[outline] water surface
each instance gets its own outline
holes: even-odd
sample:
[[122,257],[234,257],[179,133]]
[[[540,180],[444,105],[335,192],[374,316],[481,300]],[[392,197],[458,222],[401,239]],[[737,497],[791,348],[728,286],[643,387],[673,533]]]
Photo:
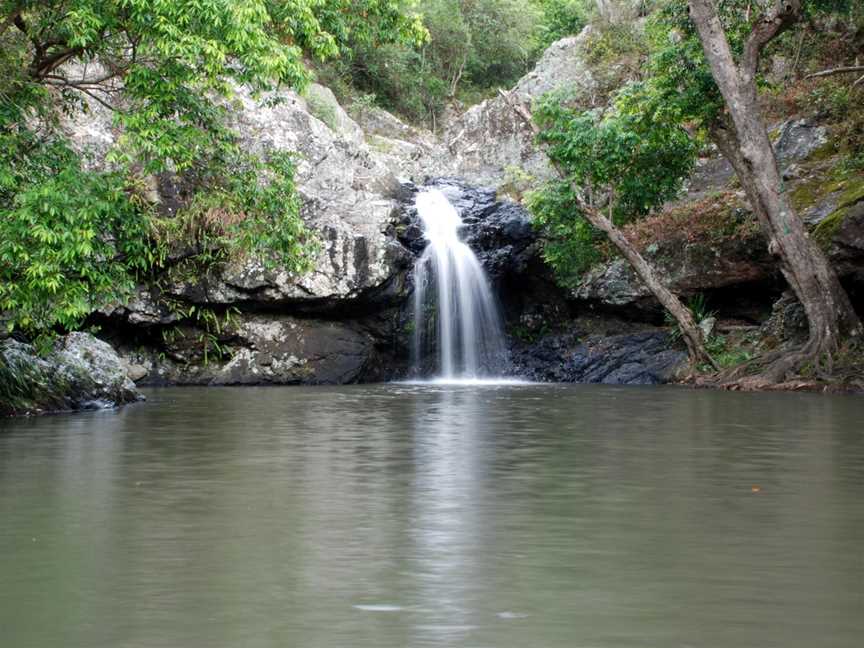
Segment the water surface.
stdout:
[[392,385],[342,388],[170,389],[149,391],[150,402],[117,411],[0,422],[0,644],[5,648],[211,648],[215,647],[378,648],[428,646],[520,648],[560,647],[859,648],[864,636],[864,399],[790,394],[730,394],[667,388],[615,388],[583,386]]

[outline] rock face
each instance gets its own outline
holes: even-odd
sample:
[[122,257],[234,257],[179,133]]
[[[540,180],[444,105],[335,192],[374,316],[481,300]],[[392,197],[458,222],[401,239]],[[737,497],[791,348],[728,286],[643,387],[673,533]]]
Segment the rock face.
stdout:
[[179,337],[167,344],[168,354],[162,359],[154,353],[137,349],[125,351],[129,363],[143,369],[147,382],[158,384],[203,385],[294,384],[339,384],[381,380],[387,368],[374,363],[380,356],[375,349],[377,337],[351,321],[343,322],[328,320],[306,319],[271,314],[263,315],[255,314],[240,318],[235,325],[225,331],[217,346],[211,343],[210,356],[204,360],[202,349],[194,330],[181,328]]
[[[366,142],[366,132],[343,110],[328,89],[313,84],[302,97],[288,90],[257,97],[239,86],[227,106],[232,128],[240,136],[243,149],[250,152],[291,151],[297,155],[296,184],[301,203],[301,216],[318,241],[319,248],[312,271],[298,276],[284,270],[269,270],[254,260],[242,260],[208,274],[161,282],[156,295],[142,288],[133,300],[99,316],[106,334],[129,359],[140,382],[212,384],[263,382],[284,383],[350,382],[375,378],[393,346],[391,338],[402,300],[406,296],[413,257],[392,235],[401,189],[394,170],[412,177],[436,145],[424,134],[378,112],[379,130],[387,129],[394,150],[385,154]],[[85,117],[72,115],[63,123],[72,141],[98,168],[117,136],[107,111],[96,108]],[[153,178],[155,199],[169,215],[181,204],[170,178]],[[201,317],[218,320],[217,331]],[[199,315],[189,318],[190,306]]]
[[[321,242],[312,272],[299,276],[267,269],[252,259],[234,263],[209,274],[161,283],[156,293],[142,287],[133,300],[97,317],[107,337],[118,346],[141,383],[227,384],[264,383],[337,383],[379,379],[399,375],[406,360],[403,305],[410,292],[414,253],[423,240],[416,223],[404,222],[405,207],[413,196],[410,182],[424,183],[429,177],[466,175],[469,183],[450,181],[441,185],[470,223],[465,233],[501,293],[508,296],[504,311],[518,319],[527,309],[544,314],[543,297],[556,304],[562,301],[539,258],[537,242],[524,209],[497,200],[495,190],[514,168],[543,176],[546,160],[533,145],[531,132],[502,97],[471,110],[453,124],[443,142],[377,108],[356,109],[357,122],[345,112],[328,89],[314,84],[301,96],[289,91],[255,96],[240,86],[226,103],[232,127],[248,152],[289,151],[297,154],[296,181],[303,219]],[[578,91],[588,90],[593,82],[579,55],[582,36],[557,43],[514,91],[523,102],[559,86],[561,79],[577,79]],[[117,137],[109,112],[94,104],[87,115],[69,115],[63,123],[72,142],[98,169]],[[171,177],[151,178],[153,198],[168,215],[183,205],[181,193]],[[470,184],[490,185],[485,189],[471,189]]]
[[[662,383],[673,377],[684,356],[657,326],[663,315],[652,297],[623,260],[613,260],[589,272],[574,292],[558,287],[542,258],[540,243],[524,208],[501,198],[552,176],[551,167],[512,102],[525,104],[556,90],[576,105],[592,105],[602,85],[583,58],[591,27],[580,34],[554,43],[531,71],[505,96],[494,97],[450,120],[441,138],[407,125],[381,109],[354,105],[350,116],[326,87],[313,85],[302,95],[281,91],[257,97],[240,87],[226,104],[232,126],[248,152],[289,151],[297,154],[296,182],[304,221],[321,243],[311,272],[298,276],[245,259],[209,273],[141,288],[132,300],[95,316],[108,339],[118,347],[133,378],[142,384],[318,384],[387,380],[405,375],[409,358],[409,307],[414,261],[426,244],[412,203],[419,186],[429,183],[443,191],[464,217],[463,237],[479,257],[498,295],[513,344],[513,373],[537,380],[620,383]],[[672,237],[649,246],[644,253],[672,279],[673,289],[684,295],[710,292],[744,320],[762,322],[780,291],[777,267],[757,232],[695,241]],[[788,121],[776,129],[776,146],[790,190],[806,179],[803,161],[826,144],[827,131],[812,122]],[[94,168],[104,166],[106,153],[118,138],[109,112],[94,102],[87,114],[65,116],[63,125],[72,142]],[[834,233],[831,255],[847,279],[864,265],[861,209],[852,204]],[[688,186],[687,203],[729,188],[732,170],[718,155],[702,160]],[[183,204],[175,179],[168,176],[150,179],[153,200],[168,215]],[[588,313],[627,317],[640,323],[636,329],[598,331],[573,324]],[[775,308],[778,331],[794,328],[798,321],[793,303]],[[839,205],[824,201],[802,214],[814,223],[831,218]],[[121,396],[62,401],[61,409],[94,400],[124,402]]]
[[582,56],[583,46],[592,33],[589,26],[577,36],[562,39],[551,45],[531,72],[520,80],[511,92],[511,99],[500,96],[485,101],[471,108],[447,127],[444,139],[453,159],[453,174],[463,178],[469,183],[498,189],[514,181],[515,176],[528,176],[538,181],[552,177],[553,172],[544,153],[535,145],[532,130],[513,109],[510,100],[527,104],[548,92],[565,89],[570,98],[577,101],[589,97],[596,87],[596,83]]
[[[645,252],[647,259],[668,277],[673,291],[686,296],[735,286],[773,282],[777,275],[776,263],[769,255],[761,235],[755,234],[749,238],[687,243],[671,240],[655,246]],[[630,307],[652,310],[660,309],[650,292],[636,275],[628,263],[620,258],[588,271],[574,295],[579,299],[615,307]]]
[[[0,414],[23,414],[110,408],[143,399],[128,375],[127,367],[110,345],[85,333],[72,333],[57,341],[53,350],[44,358],[38,355],[32,346],[9,339],[0,343],[0,379],[4,384],[3,398],[0,398]],[[13,380],[15,388],[9,387]]]
[[[254,262],[229,268],[221,278],[208,278],[207,290],[215,291],[214,300],[229,302],[248,299],[250,291],[269,301],[340,299],[350,300],[362,292],[380,287],[400,269],[400,249],[386,233],[396,202],[393,196],[400,186],[387,164],[365,143],[362,130],[338,104],[329,89],[313,85],[304,98],[291,91],[269,93],[255,98],[247,88],[237,87],[228,107],[231,125],[240,136],[242,149],[250,152],[289,151],[297,154],[296,184],[302,203],[301,214],[309,227],[317,234],[321,244],[313,272],[297,277],[281,272],[266,273]],[[97,166],[104,165],[105,156],[119,135],[114,129],[111,113],[97,104],[89,107],[88,114],[74,114],[63,119],[64,130],[76,148]],[[156,200],[167,206],[176,201],[170,182],[154,178]],[[185,284],[173,288],[183,297],[196,294],[195,287]]]
[[[743,235],[728,235],[718,232],[715,236],[691,238],[683,237],[684,232],[667,234],[644,251],[645,256],[669,278],[673,291],[684,296],[722,291],[734,287],[745,287],[746,291],[768,291],[768,303],[779,295],[778,286],[782,284],[778,263],[768,252],[766,242],[756,226]],[[658,309],[658,305],[647,289],[624,260],[616,259],[596,267],[586,274],[575,293],[575,298],[615,307]],[[797,177],[802,171],[799,165],[827,143],[827,129],[804,119],[786,121],[773,130],[777,135],[775,150],[788,184],[786,190],[793,191],[811,179]],[[690,181],[687,192],[675,205],[696,205],[705,196],[726,190],[734,175],[730,164],[718,155],[700,160]],[[856,270],[862,257],[856,246],[856,219],[850,216],[836,232],[830,251],[830,258],[842,276]],[[823,197],[806,210],[801,209],[801,215],[810,225],[820,222],[837,208],[839,192]],[[731,227],[755,219],[745,206],[743,192],[736,197],[738,208],[730,210],[727,220]]]
[[574,333],[546,336],[536,343],[515,349],[512,353],[513,373],[535,381],[550,382],[600,383],[613,385],[636,384],[647,385],[668,383],[686,364],[687,354],[673,347],[666,331],[649,330],[630,334],[610,336],[591,336],[581,339]]
[[[228,269],[221,278],[224,284],[215,300],[228,302],[248,298],[249,290],[269,301],[300,299],[351,299],[363,291],[382,286],[394,273],[393,262],[398,263],[398,251],[385,233],[396,204],[392,197],[399,186],[393,173],[359,140],[359,128],[344,112],[321,114],[322,119],[315,116],[306,101],[290,92],[275,94],[256,99],[240,88],[234,100],[233,127],[240,134],[245,149],[253,152],[294,151],[299,155],[296,179],[304,221],[317,233],[322,245],[312,272],[295,278],[283,272],[267,273],[253,262]],[[339,114],[334,126],[347,133],[346,137],[323,121],[330,114]],[[186,296],[195,291],[184,285],[181,290]],[[209,289],[219,290],[219,286],[208,285]]]

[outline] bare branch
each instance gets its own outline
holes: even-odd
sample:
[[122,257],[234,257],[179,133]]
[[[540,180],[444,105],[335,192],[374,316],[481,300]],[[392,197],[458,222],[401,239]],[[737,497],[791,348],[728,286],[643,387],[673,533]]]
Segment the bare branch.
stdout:
[[87,83],[73,82],[60,76],[50,75],[42,78],[46,84],[56,87],[67,88],[80,92],[94,100],[104,107],[114,112],[123,112],[119,108],[113,105],[98,95],[97,92],[108,94],[108,90],[100,86],[93,86]]
[[807,75],[805,79],[824,77],[848,73],[853,73],[864,72],[864,66],[855,65],[855,66],[841,67],[823,70],[818,72]]

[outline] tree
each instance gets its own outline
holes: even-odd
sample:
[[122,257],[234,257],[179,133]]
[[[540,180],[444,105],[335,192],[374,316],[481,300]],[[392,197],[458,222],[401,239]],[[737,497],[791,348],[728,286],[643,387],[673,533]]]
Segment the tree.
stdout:
[[689,0],[690,15],[699,37],[705,56],[726,108],[726,113],[719,113],[711,125],[712,138],[733,166],[769,243],[769,250],[779,258],[781,271],[805,309],[809,326],[809,339],[802,349],[777,359],[766,371],[763,377],[777,381],[809,362],[819,363],[824,358],[829,362],[847,336],[858,336],[861,331],[861,324],[836,274],[823,253],[809,236],[783,188],[776,158],[759,110],[757,90],[757,78],[760,55],[769,43],[798,20],[801,14],[801,0],[773,0],[749,22],[749,29],[744,33],[740,54],[736,59],[724,26],[712,0]]
[[574,112],[553,95],[541,103],[534,119],[524,106],[510,103],[530,124],[562,180],[533,195],[528,202],[538,224],[567,239],[580,233],[582,218],[601,231],[619,251],[658,301],[677,322],[688,350],[691,365],[703,363],[716,366],[705,348],[704,337],[691,312],[668,287],[667,282],[616,225],[644,215],[676,194],[692,166],[694,151],[692,141],[680,127],[662,123],[647,124],[640,119],[614,109],[604,114],[598,111]]
[[559,39],[568,36],[578,34],[588,22],[596,8],[593,0],[532,0],[537,7],[540,15],[537,31],[537,47],[540,52]]

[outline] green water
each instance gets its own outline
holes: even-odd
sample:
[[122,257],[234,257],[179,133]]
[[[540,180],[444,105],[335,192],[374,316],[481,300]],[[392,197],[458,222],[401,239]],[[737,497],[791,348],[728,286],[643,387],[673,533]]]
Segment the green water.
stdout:
[[345,647],[652,648],[858,648],[864,644],[864,398],[787,394],[734,394],[673,389],[560,386],[449,387],[397,385],[335,388],[180,389],[150,390],[148,403],[110,412],[0,422],[0,647],[81,648]]

